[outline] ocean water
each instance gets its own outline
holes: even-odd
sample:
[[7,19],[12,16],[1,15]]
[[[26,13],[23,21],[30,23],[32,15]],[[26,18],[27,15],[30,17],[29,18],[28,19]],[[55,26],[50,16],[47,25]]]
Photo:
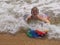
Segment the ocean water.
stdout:
[[6,32],[14,34],[19,31],[21,27],[23,27],[28,28],[28,27],[33,29],[37,29],[37,28],[41,29],[45,29],[49,30],[48,34],[48,38],[51,39],[53,38],[58,39],[60,38],[60,25],[58,26],[57,26],[53,24],[49,25],[51,24],[47,24],[43,23],[43,28],[41,25],[37,24],[38,25],[32,24],[34,25],[28,25],[24,19],[27,18],[24,16],[28,15],[26,16],[31,15],[31,11],[30,13],[32,7],[36,6],[37,7],[38,7],[40,14],[43,15],[43,14],[48,15],[53,18],[54,17],[59,17],[60,13],[60,0],[0,0],[0,32],[4,32],[8,33]]

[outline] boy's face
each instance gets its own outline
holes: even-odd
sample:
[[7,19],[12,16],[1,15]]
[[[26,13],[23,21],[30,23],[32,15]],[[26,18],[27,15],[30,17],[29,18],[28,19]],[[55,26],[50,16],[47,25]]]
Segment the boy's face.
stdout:
[[35,8],[33,10],[32,8],[31,14],[34,15],[38,15],[39,11]]

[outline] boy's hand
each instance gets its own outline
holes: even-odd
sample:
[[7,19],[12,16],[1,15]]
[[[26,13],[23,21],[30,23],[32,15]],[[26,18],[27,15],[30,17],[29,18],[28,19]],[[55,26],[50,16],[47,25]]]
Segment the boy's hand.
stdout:
[[47,19],[42,20],[48,24],[50,24],[50,21]]

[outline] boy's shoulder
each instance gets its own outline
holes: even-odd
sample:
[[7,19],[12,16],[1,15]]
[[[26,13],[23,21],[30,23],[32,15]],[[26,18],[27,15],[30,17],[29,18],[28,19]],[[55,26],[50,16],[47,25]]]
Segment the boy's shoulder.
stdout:
[[45,14],[42,13],[38,15],[41,17],[45,18],[49,17]]

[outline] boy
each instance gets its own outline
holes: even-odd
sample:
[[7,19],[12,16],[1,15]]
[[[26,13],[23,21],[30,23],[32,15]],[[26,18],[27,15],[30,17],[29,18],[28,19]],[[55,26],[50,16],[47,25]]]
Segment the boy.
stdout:
[[33,7],[31,10],[31,16],[28,16],[27,19],[28,24],[31,20],[36,20],[34,21],[38,20],[42,21],[46,23],[50,24],[50,22],[47,18],[43,18],[43,17],[39,15],[39,11],[37,7]]

